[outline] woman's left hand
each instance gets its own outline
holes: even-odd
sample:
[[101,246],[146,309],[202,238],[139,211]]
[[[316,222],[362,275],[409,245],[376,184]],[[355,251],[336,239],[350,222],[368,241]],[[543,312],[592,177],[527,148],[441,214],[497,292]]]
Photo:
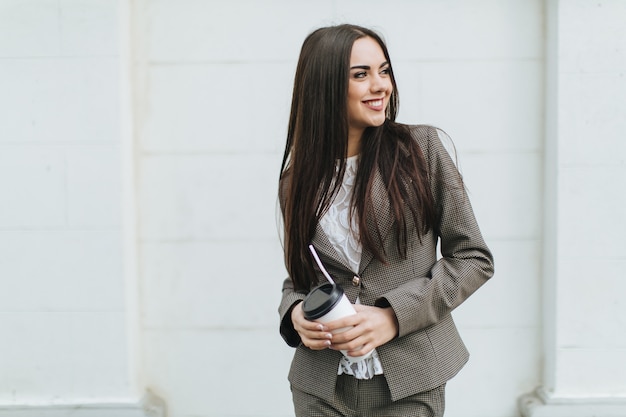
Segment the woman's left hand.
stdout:
[[392,308],[383,308],[356,304],[354,307],[357,314],[333,321],[325,324],[327,330],[331,332],[346,327],[353,327],[344,332],[332,335],[331,344],[331,348],[337,350],[347,350],[350,356],[361,356],[393,339],[398,333],[398,323],[394,312]]

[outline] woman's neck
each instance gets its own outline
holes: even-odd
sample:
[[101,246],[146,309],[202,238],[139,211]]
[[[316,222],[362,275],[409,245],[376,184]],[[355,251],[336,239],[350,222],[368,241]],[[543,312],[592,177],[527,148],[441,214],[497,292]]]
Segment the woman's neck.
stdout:
[[360,153],[361,149],[361,141],[363,130],[358,131],[350,131],[348,137],[348,142],[347,157],[355,156]]

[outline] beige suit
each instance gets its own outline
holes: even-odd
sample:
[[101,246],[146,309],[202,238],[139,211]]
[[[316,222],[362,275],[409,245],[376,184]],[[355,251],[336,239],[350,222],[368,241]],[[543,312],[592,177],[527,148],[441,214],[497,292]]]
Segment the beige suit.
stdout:
[[[410,228],[406,260],[400,257],[396,247],[396,234],[384,184],[379,174],[375,180],[372,192],[375,208],[387,255],[387,264],[380,263],[369,251],[364,249],[358,271],[352,271],[341,262],[340,258],[319,225],[313,243],[329,272],[344,289],[347,296],[354,303],[358,297],[363,305],[392,306],[399,323],[399,337],[377,348],[393,401],[421,392],[433,389],[443,384],[455,375],[467,361],[469,356],[451,316],[451,312],[493,275],[493,258],[481,235],[465,190],[456,182],[457,174],[456,167],[441,142],[434,127],[415,126],[410,129],[423,152],[430,174],[431,188],[439,217],[436,227],[419,240],[414,226]],[[330,349],[314,351],[302,345],[288,313],[293,305],[304,298],[306,294],[294,291],[291,279],[284,280],[282,298],[279,309],[281,335],[290,346],[297,347],[289,374],[291,384],[301,390],[331,402],[333,397],[341,353]],[[437,260],[437,243],[440,239],[442,259]],[[373,219],[367,224],[375,237]]]

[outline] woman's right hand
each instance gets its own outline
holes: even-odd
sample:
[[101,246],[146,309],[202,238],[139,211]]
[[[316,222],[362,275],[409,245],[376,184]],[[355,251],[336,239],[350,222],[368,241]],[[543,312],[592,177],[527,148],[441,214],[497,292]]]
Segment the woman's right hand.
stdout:
[[307,347],[313,350],[321,350],[330,347],[331,344],[332,334],[328,332],[323,324],[307,320],[304,316],[302,309],[302,303],[298,303],[291,311],[291,318],[294,328],[299,334],[303,344]]

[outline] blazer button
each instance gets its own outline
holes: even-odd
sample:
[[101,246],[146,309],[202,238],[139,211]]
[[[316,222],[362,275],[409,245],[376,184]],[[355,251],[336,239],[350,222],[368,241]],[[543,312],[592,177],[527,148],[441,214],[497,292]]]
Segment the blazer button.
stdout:
[[352,283],[354,287],[359,286],[361,278],[357,276],[354,276],[352,280]]

